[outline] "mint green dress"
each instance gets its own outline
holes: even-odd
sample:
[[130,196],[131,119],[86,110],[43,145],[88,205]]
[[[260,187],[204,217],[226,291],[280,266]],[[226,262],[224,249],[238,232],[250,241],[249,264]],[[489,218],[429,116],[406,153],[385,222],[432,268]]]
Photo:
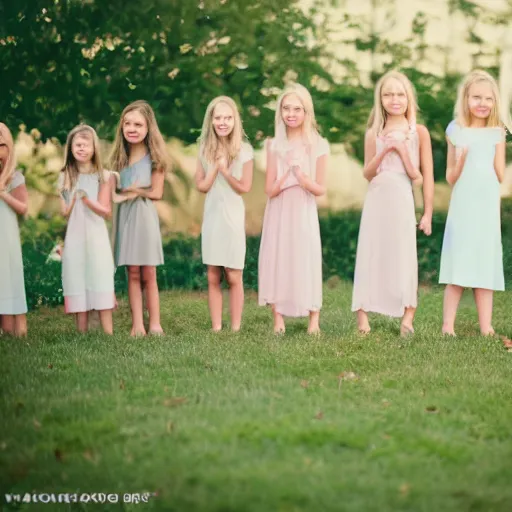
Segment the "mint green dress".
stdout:
[[[27,310],[22,253],[17,213],[0,198],[0,239],[1,243],[0,256],[0,315],[14,315],[25,314]],[[16,171],[7,187],[7,192],[9,193],[26,182],[21,172]]]
[[459,150],[465,147],[469,149],[462,173],[453,187],[445,229],[442,250],[439,283],[451,284],[469,288],[478,288],[494,290],[504,290],[504,277],[501,232],[500,205],[500,186],[494,167],[494,159],[497,144],[504,140],[504,130],[500,128],[466,128],[452,122],[447,128],[446,133],[451,143]]

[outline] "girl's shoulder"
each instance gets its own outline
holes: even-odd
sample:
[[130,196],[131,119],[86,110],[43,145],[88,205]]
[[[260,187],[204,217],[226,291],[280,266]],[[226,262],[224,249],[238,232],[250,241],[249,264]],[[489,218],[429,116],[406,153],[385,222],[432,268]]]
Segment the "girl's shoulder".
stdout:
[[238,157],[242,163],[243,164],[253,159],[254,157],[254,150],[251,144],[247,141],[243,141],[240,148],[239,157]]
[[317,158],[324,155],[329,155],[330,153],[330,147],[329,143],[326,138],[323,137],[319,134],[317,134],[315,144],[316,154]]
[[25,184],[25,180],[24,176],[20,170],[15,170],[8,185],[8,190],[11,191],[20,186],[24,184]]

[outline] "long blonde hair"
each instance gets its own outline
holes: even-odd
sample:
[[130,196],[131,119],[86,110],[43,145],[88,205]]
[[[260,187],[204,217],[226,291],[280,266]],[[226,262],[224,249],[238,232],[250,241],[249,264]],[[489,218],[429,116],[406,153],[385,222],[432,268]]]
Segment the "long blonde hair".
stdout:
[[170,161],[164,139],[159,129],[154,112],[150,105],[146,101],[138,100],[128,105],[123,111],[117,128],[112,153],[110,159],[110,165],[113,171],[119,171],[128,166],[129,162],[130,144],[124,137],[123,130],[124,118],[129,112],[138,111],[145,119],[147,124],[148,132],[144,141],[148,149],[153,165],[153,170],[156,170],[165,172],[171,168]]
[[374,96],[374,105],[370,113],[367,124],[367,128],[377,134],[383,130],[386,123],[388,115],[382,103],[382,89],[385,83],[389,78],[393,78],[400,82],[406,92],[408,105],[405,116],[411,126],[416,123],[416,118],[419,108],[417,103],[416,94],[413,84],[410,81],[403,73],[395,70],[391,70],[384,74],[378,81],[375,87]]
[[280,95],[277,101],[275,117],[275,146],[278,152],[282,153],[286,152],[288,139],[287,138],[286,126],[282,114],[282,104],[285,97],[291,94],[295,94],[299,99],[304,109],[305,117],[302,126],[302,132],[305,142],[310,146],[316,143],[319,136],[312,97],[307,88],[298,83],[294,83],[287,86]]
[[102,163],[99,140],[97,135],[94,129],[88,125],[83,124],[75,127],[68,134],[64,150],[64,164],[61,171],[64,175],[64,179],[62,182],[62,189],[71,191],[77,182],[80,173],[77,162],[72,152],[72,145],[75,137],[82,137],[92,139],[93,147],[93,153],[91,161],[93,172],[98,175],[100,182],[103,181],[103,170]]
[[14,141],[11,133],[9,129],[5,124],[0,122],[0,144],[6,145],[8,151],[8,155],[7,159],[5,163],[0,170],[0,190],[4,189],[11,180],[15,171],[16,163],[14,148]]
[[454,117],[456,122],[463,127],[468,127],[471,123],[471,115],[468,104],[469,90],[472,85],[479,82],[487,82],[491,87],[492,93],[494,97],[494,103],[487,121],[487,127],[505,127],[512,133],[512,124],[510,120],[510,113],[501,110],[499,89],[496,80],[488,72],[481,70],[474,70],[466,75],[459,85],[457,99],[454,110]]
[[[220,145],[223,144],[226,150],[229,164],[238,156],[243,141],[246,141],[247,137],[244,131],[240,114],[237,105],[233,99],[227,96],[218,96],[211,101],[207,107],[204,118],[200,137],[199,138],[199,154],[207,163],[211,164],[215,161],[215,157]],[[222,143],[216,133],[213,124],[213,116],[215,108],[221,103],[224,103],[232,109],[234,118],[234,124],[233,129],[230,134],[226,137],[227,141]]]

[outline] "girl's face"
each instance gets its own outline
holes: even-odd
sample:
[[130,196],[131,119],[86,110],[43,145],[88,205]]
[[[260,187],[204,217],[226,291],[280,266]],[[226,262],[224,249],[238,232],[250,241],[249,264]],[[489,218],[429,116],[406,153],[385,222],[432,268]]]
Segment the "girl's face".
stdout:
[[303,123],[305,118],[305,110],[302,103],[297,95],[292,93],[293,94],[289,94],[283,98],[281,106],[281,114],[284,121],[287,127],[292,128],[296,128],[300,127]]
[[231,107],[225,103],[221,102],[216,105],[213,112],[212,117],[212,121],[215,132],[218,137],[227,137],[233,130],[235,121],[234,117],[234,113]]
[[405,115],[408,105],[407,93],[402,83],[395,78],[391,77],[384,82],[381,91],[381,99],[382,105],[388,115],[393,116]]
[[77,133],[73,138],[71,145],[71,151],[76,161],[83,164],[88,163],[92,160],[94,153],[94,144],[92,138],[89,134],[83,133]]
[[128,143],[133,144],[137,144],[144,141],[148,132],[148,126],[145,118],[142,113],[136,110],[134,110],[125,114],[122,128],[124,136]]
[[469,87],[468,94],[468,106],[472,116],[479,119],[487,119],[491,113],[495,101],[491,85],[486,81],[481,81],[473,84]]

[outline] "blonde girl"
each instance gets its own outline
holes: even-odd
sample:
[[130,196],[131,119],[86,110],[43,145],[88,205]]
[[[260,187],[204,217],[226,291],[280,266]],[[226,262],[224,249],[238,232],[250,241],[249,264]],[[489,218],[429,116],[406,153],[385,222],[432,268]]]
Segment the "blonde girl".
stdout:
[[244,303],[243,270],[245,263],[246,242],[245,231],[245,208],[242,195],[250,191],[253,177],[253,150],[244,133],[240,116],[236,103],[229,97],[221,96],[212,100],[206,109],[199,146],[199,156],[195,178],[196,188],[206,195],[201,235],[202,259],[207,268],[208,284],[208,300],[213,331],[220,331],[222,327],[222,302],[221,279],[224,271],[229,287],[231,322],[231,329],[236,332],[240,330]]
[[275,117],[275,136],[267,144],[267,163],[265,189],[268,199],[264,216],[259,257],[259,304],[272,306],[275,334],[285,333],[284,317],[309,317],[308,333],[320,334],[319,316],[322,305],[322,251],[316,198],[326,193],[325,179],[329,150],[328,142],[318,133],[312,97],[307,89],[298,83],[287,87],[278,98]]
[[426,126],[416,124],[417,103],[413,86],[406,76],[396,71],[391,71],[382,76],[375,86],[374,105],[369,118],[365,140],[364,175],[369,184],[363,208],[357,248],[352,305],[352,311],[356,312],[359,332],[366,335],[371,331],[367,313],[374,312],[393,317],[401,317],[401,336],[414,334],[413,321],[417,305],[418,271],[416,240],[416,219],[412,184],[423,184],[424,212],[418,227],[427,235],[431,234],[434,183],[433,176],[433,162],[430,136]]
[[112,170],[120,173],[120,193],[121,199],[116,220],[114,253],[116,266],[128,266],[128,289],[132,318],[131,336],[143,336],[147,334],[143,318],[143,288],[146,294],[147,305],[149,312],[149,334],[163,335],[160,319],[160,307],[156,271],[156,267],[164,263],[162,242],[158,215],[154,202],[162,198],[164,189],[165,174],[169,167],[169,157],[153,111],[147,102],[138,100],[130,104],[123,110],[117,129],[111,161]]
[[77,329],[81,332],[87,332],[89,312],[95,310],[99,312],[100,320],[104,333],[113,334],[112,311],[115,305],[114,284],[114,266],[108,231],[105,220],[111,216],[111,201],[112,193],[115,188],[115,177],[103,169],[98,138],[94,129],[86,125],[78,125],[68,134],[64,154],[64,165],[59,176],[58,184],[61,200],[61,211],[68,221],[62,256],[62,280],[66,313],[75,314]]
[[459,302],[465,287],[473,289],[482,335],[493,335],[492,318],[493,292],[504,290],[504,281],[500,210],[500,184],[503,180],[505,171],[505,123],[510,128],[510,116],[500,112],[500,96],[495,79],[487,72],[476,70],[466,76],[459,87],[454,119],[446,130],[448,146],[446,180],[453,187],[443,241],[439,282],[445,284],[442,333],[455,336],[455,320]]
[[2,235],[1,240],[2,246],[0,252],[0,319],[3,332],[17,336],[26,336],[27,330],[26,315],[27,311],[22,254],[18,220],[18,216],[27,214],[28,207],[28,193],[22,173],[16,169],[13,137],[5,123],[0,123],[0,223]]

